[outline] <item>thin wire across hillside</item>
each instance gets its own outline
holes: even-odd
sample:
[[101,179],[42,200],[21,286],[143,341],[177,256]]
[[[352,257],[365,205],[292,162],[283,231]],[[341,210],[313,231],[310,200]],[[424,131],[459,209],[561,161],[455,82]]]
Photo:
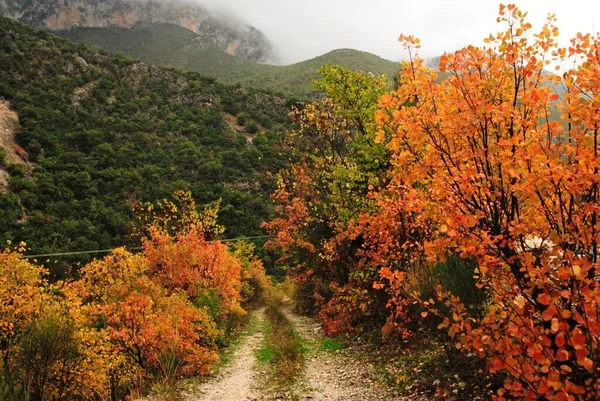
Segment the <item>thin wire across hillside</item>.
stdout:
[[[68,252],[52,253],[44,254],[26,255],[22,256],[27,259],[39,258],[50,257],[55,257],[76,255],[89,254],[98,254],[109,253],[119,248],[113,248],[111,249],[96,250],[78,251]],[[274,237],[274,235],[263,235],[259,236],[241,237],[229,239],[223,239],[211,241],[207,241],[210,243],[217,242],[229,242],[251,240],[259,239],[270,238]],[[139,250],[144,249],[141,247],[131,247],[126,249],[131,251],[135,250]]]

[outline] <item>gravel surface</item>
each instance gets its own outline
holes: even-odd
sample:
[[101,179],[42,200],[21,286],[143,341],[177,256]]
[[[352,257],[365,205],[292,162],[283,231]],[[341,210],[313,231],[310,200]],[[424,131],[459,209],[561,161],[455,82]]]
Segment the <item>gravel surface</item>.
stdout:
[[258,322],[256,332],[252,335],[244,338],[232,357],[231,363],[222,369],[216,377],[202,384],[196,388],[192,388],[181,394],[184,401],[251,401],[260,399],[259,391],[256,387],[258,376],[256,369],[256,360],[254,351],[260,347],[263,337],[264,308],[256,312],[255,311]]
[[320,324],[310,319],[287,312],[288,319],[292,321],[297,331],[308,343],[309,350],[306,356],[304,376],[297,387],[297,399],[302,400],[333,401],[365,401],[369,400],[406,401],[410,398],[396,396],[385,384],[379,383],[372,366],[361,361],[359,357],[351,355],[352,350],[346,349],[334,351],[323,351],[320,346],[323,336],[320,328]]
[[295,385],[286,389],[277,389],[273,382],[268,366],[258,364],[254,352],[261,347],[264,337],[263,333],[265,317],[264,308],[254,312],[257,320],[257,329],[252,335],[242,338],[228,365],[222,368],[217,376],[203,383],[191,385],[181,389],[179,395],[183,401],[265,401],[269,400],[284,401],[290,400],[301,401],[409,401],[411,398],[396,396],[388,386],[379,382],[373,366],[367,362],[363,351],[350,348],[333,351],[326,351],[321,348],[324,337],[319,323],[311,319],[293,314],[289,311],[283,310],[299,335],[305,340],[306,351],[304,368]]

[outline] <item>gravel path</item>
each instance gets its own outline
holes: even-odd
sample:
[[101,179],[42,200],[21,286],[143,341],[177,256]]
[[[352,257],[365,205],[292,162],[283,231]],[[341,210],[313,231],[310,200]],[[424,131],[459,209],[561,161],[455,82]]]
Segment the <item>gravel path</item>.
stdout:
[[263,329],[265,319],[264,308],[255,312],[258,325],[254,334],[243,338],[231,358],[231,362],[219,372],[217,376],[204,383],[187,388],[180,393],[181,399],[185,401],[265,401],[269,400],[324,401],[406,401],[410,399],[397,396],[384,384],[379,383],[373,367],[362,360],[360,352],[352,356],[352,349],[345,349],[334,351],[327,351],[320,349],[324,338],[318,322],[284,310],[288,318],[293,324],[295,329],[306,342],[307,352],[303,371],[301,376],[292,388],[273,391],[270,381],[269,369],[256,363],[255,351],[261,347],[264,337]]
[[350,355],[349,350],[327,351],[321,350],[320,345],[323,338],[319,324],[309,319],[287,312],[288,319],[292,321],[298,333],[308,341],[309,351],[306,356],[304,376],[297,387],[297,395],[299,400],[329,401],[365,401],[369,400],[408,401],[408,398],[398,397],[385,386],[379,383],[376,377],[373,367]]
[[232,357],[231,363],[220,371],[217,377],[201,385],[196,389],[191,389],[181,396],[186,401],[252,401],[260,399],[259,391],[256,387],[258,376],[256,369],[256,360],[254,352],[260,347],[263,337],[264,308],[256,312],[255,311],[258,322],[256,332],[252,335],[244,338]]

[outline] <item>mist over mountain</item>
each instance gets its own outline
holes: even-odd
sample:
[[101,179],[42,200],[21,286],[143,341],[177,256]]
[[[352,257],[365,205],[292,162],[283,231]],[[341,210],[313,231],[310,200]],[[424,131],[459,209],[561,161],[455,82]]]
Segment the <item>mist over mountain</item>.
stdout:
[[38,28],[54,31],[63,31],[75,28],[112,28],[116,27],[128,29],[158,24],[170,24],[179,26],[198,34],[200,38],[199,42],[202,47],[219,47],[229,54],[252,61],[266,63],[276,59],[271,43],[262,32],[232,16],[211,13],[207,8],[191,1],[179,0],[165,1],[151,0],[0,0],[0,15],[5,16]]

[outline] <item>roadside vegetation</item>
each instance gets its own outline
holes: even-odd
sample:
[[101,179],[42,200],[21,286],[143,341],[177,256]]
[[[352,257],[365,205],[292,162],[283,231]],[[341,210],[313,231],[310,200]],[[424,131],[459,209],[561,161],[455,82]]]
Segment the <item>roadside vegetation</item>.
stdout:
[[214,205],[199,212],[189,193],[176,193],[173,198],[143,207],[152,217],[142,231],[147,234],[142,238],[143,250],[140,254],[133,254],[121,248],[80,268],[77,275],[64,280],[49,282],[47,269],[23,258],[24,246],[0,252],[0,294],[1,360],[0,400],[75,400],[135,398],[152,390],[169,396],[175,393],[177,381],[184,378],[209,375],[217,365],[219,353],[248,322],[247,312],[241,305],[259,303],[271,284],[261,263],[248,251],[251,246],[239,244],[232,249],[218,239],[224,228],[215,221],[217,211]]
[[304,364],[304,358],[307,351],[305,341],[295,329],[293,324],[282,309],[289,306],[289,298],[287,303],[283,300],[288,299],[284,292],[282,284],[270,287],[266,302],[264,329],[264,338],[260,348],[255,351],[256,358],[262,366],[260,369],[265,372],[265,376],[261,381],[261,386],[268,392],[278,396],[290,395],[294,393],[293,389],[298,380],[302,376]]
[[[539,29],[533,29],[525,13],[512,4],[499,6],[500,32],[487,37],[483,46],[469,46],[441,57],[438,66],[444,80],[419,57],[419,38],[402,35],[399,39],[409,54],[393,92],[385,79],[333,67],[322,68],[323,79],[316,86],[328,96],[294,111],[295,128],[286,138],[288,150],[297,161],[280,173],[279,186],[273,197],[277,205],[277,217],[265,225],[277,237],[271,242],[295,283],[295,305],[298,312],[320,316],[327,335],[348,335],[398,350],[398,356],[390,373],[401,390],[419,389],[425,397],[452,399],[594,400],[600,398],[600,327],[598,303],[598,213],[600,209],[599,174],[600,69],[599,34],[578,34],[566,49],[558,45],[559,32],[554,15]],[[547,73],[553,64],[565,68],[561,76]]]
[[279,307],[274,305],[269,305],[266,310],[266,315],[269,326],[268,335],[267,335],[269,347],[272,351],[272,360],[275,376],[284,384],[289,384],[294,382],[298,377],[302,370],[303,358],[305,350],[300,337],[294,330],[293,326]]

